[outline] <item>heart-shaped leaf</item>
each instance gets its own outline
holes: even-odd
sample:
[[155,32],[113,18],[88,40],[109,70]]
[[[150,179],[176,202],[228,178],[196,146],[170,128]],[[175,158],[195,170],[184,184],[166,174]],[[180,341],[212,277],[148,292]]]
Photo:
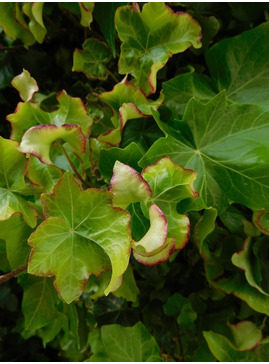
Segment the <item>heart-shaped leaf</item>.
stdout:
[[66,302],[70,302],[79,296],[87,279],[90,274],[98,275],[103,271],[112,268],[112,274],[110,283],[105,292],[107,294],[111,291],[115,290],[121,285],[121,277],[128,265],[129,260],[131,239],[129,225],[129,213],[111,206],[113,196],[111,193],[94,189],[90,189],[83,191],[71,174],[67,171],[55,186],[52,194],[46,194],[42,196],[45,214],[48,218],[44,221],[30,237],[29,244],[33,247],[28,269],[29,273],[44,276],[55,275],[55,285]]

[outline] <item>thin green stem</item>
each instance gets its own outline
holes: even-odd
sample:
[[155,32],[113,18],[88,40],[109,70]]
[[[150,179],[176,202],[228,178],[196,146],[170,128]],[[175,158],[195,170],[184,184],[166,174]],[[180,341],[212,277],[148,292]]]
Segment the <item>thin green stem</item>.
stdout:
[[60,147],[63,153],[72,169],[76,176],[81,182],[83,186],[87,189],[90,187],[83,179],[77,170],[67,153],[63,146],[59,143],[58,144]]
[[6,274],[0,276],[0,284],[1,284],[9,280],[17,275],[22,272],[26,270],[28,266],[28,264],[25,265],[13,271]]
[[109,70],[106,66],[106,70],[108,73],[113,79],[116,83],[119,83],[121,81]]

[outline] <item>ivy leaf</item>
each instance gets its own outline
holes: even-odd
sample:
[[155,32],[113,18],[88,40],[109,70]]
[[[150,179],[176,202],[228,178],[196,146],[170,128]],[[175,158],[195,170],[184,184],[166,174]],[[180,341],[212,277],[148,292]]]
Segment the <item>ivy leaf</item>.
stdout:
[[35,156],[31,156],[28,161],[26,173],[32,183],[42,187],[46,192],[51,192],[54,186],[61,177],[62,177],[63,173],[60,168],[59,168],[54,165],[49,165],[42,163],[39,159],[34,157]]
[[27,160],[24,155],[17,150],[18,146],[17,142],[0,137],[0,221],[9,219],[13,214],[19,213],[30,227],[34,227],[36,224],[36,213],[25,199],[21,195],[33,194],[34,190],[26,186],[24,178],[24,172]]
[[20,284],[23,288],[24,291],[22,305],[22,310],[24,315],[25,321],[25,328],[28,330],[35,330],[47,325],[57,316],[58,313],[55,304],[59,302],[58,295],[53,286],[51,278],[44,278],[36,277],[28,275],[23,275],[25,276],[20,277]]
[[20,14],[19,4],[11,3],[0,3],[0,25],[8,36],[12,39],[21,39],[23,43],[27,46],[31,45],[35,42],[35,38],[29,30],[25,22],[21,23],[21,19],[23,19],[21,12]]
[[90,25],[93,19],[92,14],[94,7],[94,3],[92,2],[78,2],[81,14],[81,19],[80,24],[85,27],[90,27]]
[[177,211],[177,203],[188,197],[197,197],[197,193],[193,190],[193,183],[196,177],[196,173],[192,170],[186,170],[180,166],[172,162],[169,157],[164,157],[158,161],[153,165],[146,167],[143,171],[141,175],[147,182],[151,188],[152,192],[152,197],[149,202],[156,204],[159,207],[166,218],[168,223],[168,238],[175,238],[175,246],[176,250],[182,249],[188,241],[189,235],[189,220],[187,216],[179,214]]
[[113,195],[108,192],[92,189],[83,191],[71,174],[67,171],[55,186],[52,194],[46,194],[42,196],[45,214],[48,218],[44,221],[30,237],[29,244],[33,247],[28,268],[29,273],[44,276],[55,275],[55,285],[65,301],[69,303],[80,295],[87,278],[91,274],[97,275],[112,266],[112,274],[110,283],[105,292],[107,294],[121,286],[121,277],[128,265],[130,252],[130,244],[131,240],[129,228],[129,216],[127,212],[111,207]]
[[31,3],[29,2],[30,3],[25,3],[23,6],[23,12],[30,18],[29,27],[36,40],[40,43],[42,43],[47,32],[43,22],[43,19],[42,15],[44,3],[42,2]]
[[109,105],[113,112],[113,116],[111,119],[115,128],[123,128],[128,120],[137,118],[146,117],[152,115],[151,107],[154,108],[158,108],[161,104],[163,100],[162,96],[155,101],[149,101],[145,96],[141,90],[137,90],[133,84],[127,80],[126,76],[119,84],[115,85],[112,91],[100,93],[99,97],[102,101]]
[[122,5],[127,5],[127,3],[116,2],[118,3],[110,2],[100,3],[96,2],[95,4],[94,11],[94,18],[97,22],[107,42],[110,47],[112,54],[114,58],[116,57],[115,42],[115,26],[114,22],[115,12],[118,7]]
[[83,72],[88,78],[92,79],[96,79],[105,80],[108,75],[108,70],[104,64],[108,62],[111,58],[109,50],[105,43],[99,41],[95,39],[91,38],[86,40],[82,45],[83,51],[76,49],[74,53],[74,62],[73,66],[72,71],[76,71]]
[[124,209],[130,204],[136,202],[142,202],[146,203],[149,199],[152,193],[150,188],[147,182],[143,179],[139,173],[129,166],[122,163],[116,160],[113,170],[113,176],[110,183],[109,190],[114,196],[113,201],[113,205]]
[[48,124],[52,124],[59,127],[65,124],[76,124],[81,127],[82,132],[85,136],[89,136],[89,129],[92,124],[93,120],[88,114],[84,104],[80,98],[76,98],[70,97],[63,89],[57,96],[57,100],[59,104],[58,110],[51,112],[46,112],[41,109],[39,104],[30,102],[19,103],[14,113],[7,116],[7,120],[11,122],[12,128],[11,138],[20,142],[24,133],[30,128],[37,125]]
[[13,78],[12,83],[11,81],[12,86],[18,90],[20,94],[21,99],[24,101],[30,101],[33,96],[33,94],[39,90],[38,86],[34,78],[31,77],[29,72],[23,68],[23,72],[19,75]]
[[99,165],[100,171],[102,175],[105,179],[110,180],[113,174],[113,166],[117,160],[122,163],[126,164],[135,169],[138,167],[137,162],[142,158],[143,154],[140,147],[136,143],[132,142],[125,148],[120,148],[112,147],[108,149],[103,148],[100,152],[99,161]]
[[80,127],[74,124],[64,124],[58,128],[56,125],[46,124],[48,125],[43,125],[31,127],[24,135],[21,142],[20,147],[17,149],[23,153],[28,153],[33,155],[39,158],[41,162],[48,164],[52,164],[50,157],[50,147],[53,142],[59,139],[63,139],[64,141],[68,142],[74,151],[78,153],[85,153],[85,138],[81,131]]
[[119,73],[124,74],[131,73],[135,78],[135,85],[143,91],[147,95],[156,92],[156,73],[165,65],[172,54],[183,52],[192,45],[195,48],[201,48],[200,37],[201,28],[189,14],[175,13],[167,6],[163,3],[148,3],[143,6],[142,13],[134,6],[124,6],[117,9],[115,16],[115,23],[118,34],[122,42],[119,63]]
[[265,210],[261,210],[257,211],[254,211],[253,216],[253,222],[255,225],[263,234],[268,235],[269,235],[269,212]]
[[[170,156],[173,161],[180,164],[185,168],[191,168],[197,172],[197,178],[194,184],[195,189],[201,196],[193,202],[186,204],[185,211],[191,208],[199,209],[209,206],[213,206],[221,213],[231,203],[240,203],[252,209],[263,209],[269,208],[269,176],[267,172],[269,161],[269,141],[268,113],[263,111],[261,107],[253,105],[242,105],[234,104],[227,107],[225,92],[222,92],[205,105],[195,99],[190,100],[184,114],[183,122],[177,122],[179,133],[159,139],[142,158],[138,164],[142,167],[154,162],[163,155]],[[261,198],[256,198],[257,193]]]
[[[119,325],[105,325],[101,327],[101,343],[97,346],[93,356],[91,356],[90,361],[96,361],[96,360],[102,352],[102,361],[125,362],[147,362],[162,361],[159,353],[159,349],[154,337],[152,337],[141,322],[139,322],[132,327],[123,327]],[[101,352],[99,352],[100,348]]]
[[[206,61],[215,84],[218,91],[226,89],[228,98],[234,102],[248,104],[260,104],[267,106],[268,95],[269,89],[267,81],[269,77],[269,68],[268,59],[269,55],[268,44],[268,37],[269,23],[264,23],[251,30],[242,33],[238,36],[224,40],[214,45],[206,54]],[[259,52],[253,52],[254,49],[259,49]]]
[[3,239],[6,243],[6,252],[8,260],[12,270],[15,270],[27,264],[29,258],[30,252],[30,248],[27,244],[28,239],[33,230],[25,223],[19,214],[15,214],[8,219],[4,221],[0,221],[0,239]]

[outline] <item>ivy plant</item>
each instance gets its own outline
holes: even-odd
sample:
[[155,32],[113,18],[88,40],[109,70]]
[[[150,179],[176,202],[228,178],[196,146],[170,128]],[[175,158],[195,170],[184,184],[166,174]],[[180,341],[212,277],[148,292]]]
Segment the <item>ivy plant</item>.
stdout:
[[269,82],[269,41],[268,4],[202,3],[26,3],[0,3],[0,102],[2,110],[0,134],[0,360],[5,361],[217,361],[267,361],[269,356],[269,282],[268,278],[269,208]]

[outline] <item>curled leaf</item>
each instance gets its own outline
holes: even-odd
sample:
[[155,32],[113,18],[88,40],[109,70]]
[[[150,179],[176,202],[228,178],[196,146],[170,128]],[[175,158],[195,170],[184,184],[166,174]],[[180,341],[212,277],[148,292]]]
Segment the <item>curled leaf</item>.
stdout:
[[38,86],[34,78],[31,77],[29,72],[23,68],[23,72],[19,75],[13,78],[12,83],[11,81],[12,86],[18,90],[20,94],[21,99],[24,101],[30,101],[33,96],[33,94],[39,90]]

